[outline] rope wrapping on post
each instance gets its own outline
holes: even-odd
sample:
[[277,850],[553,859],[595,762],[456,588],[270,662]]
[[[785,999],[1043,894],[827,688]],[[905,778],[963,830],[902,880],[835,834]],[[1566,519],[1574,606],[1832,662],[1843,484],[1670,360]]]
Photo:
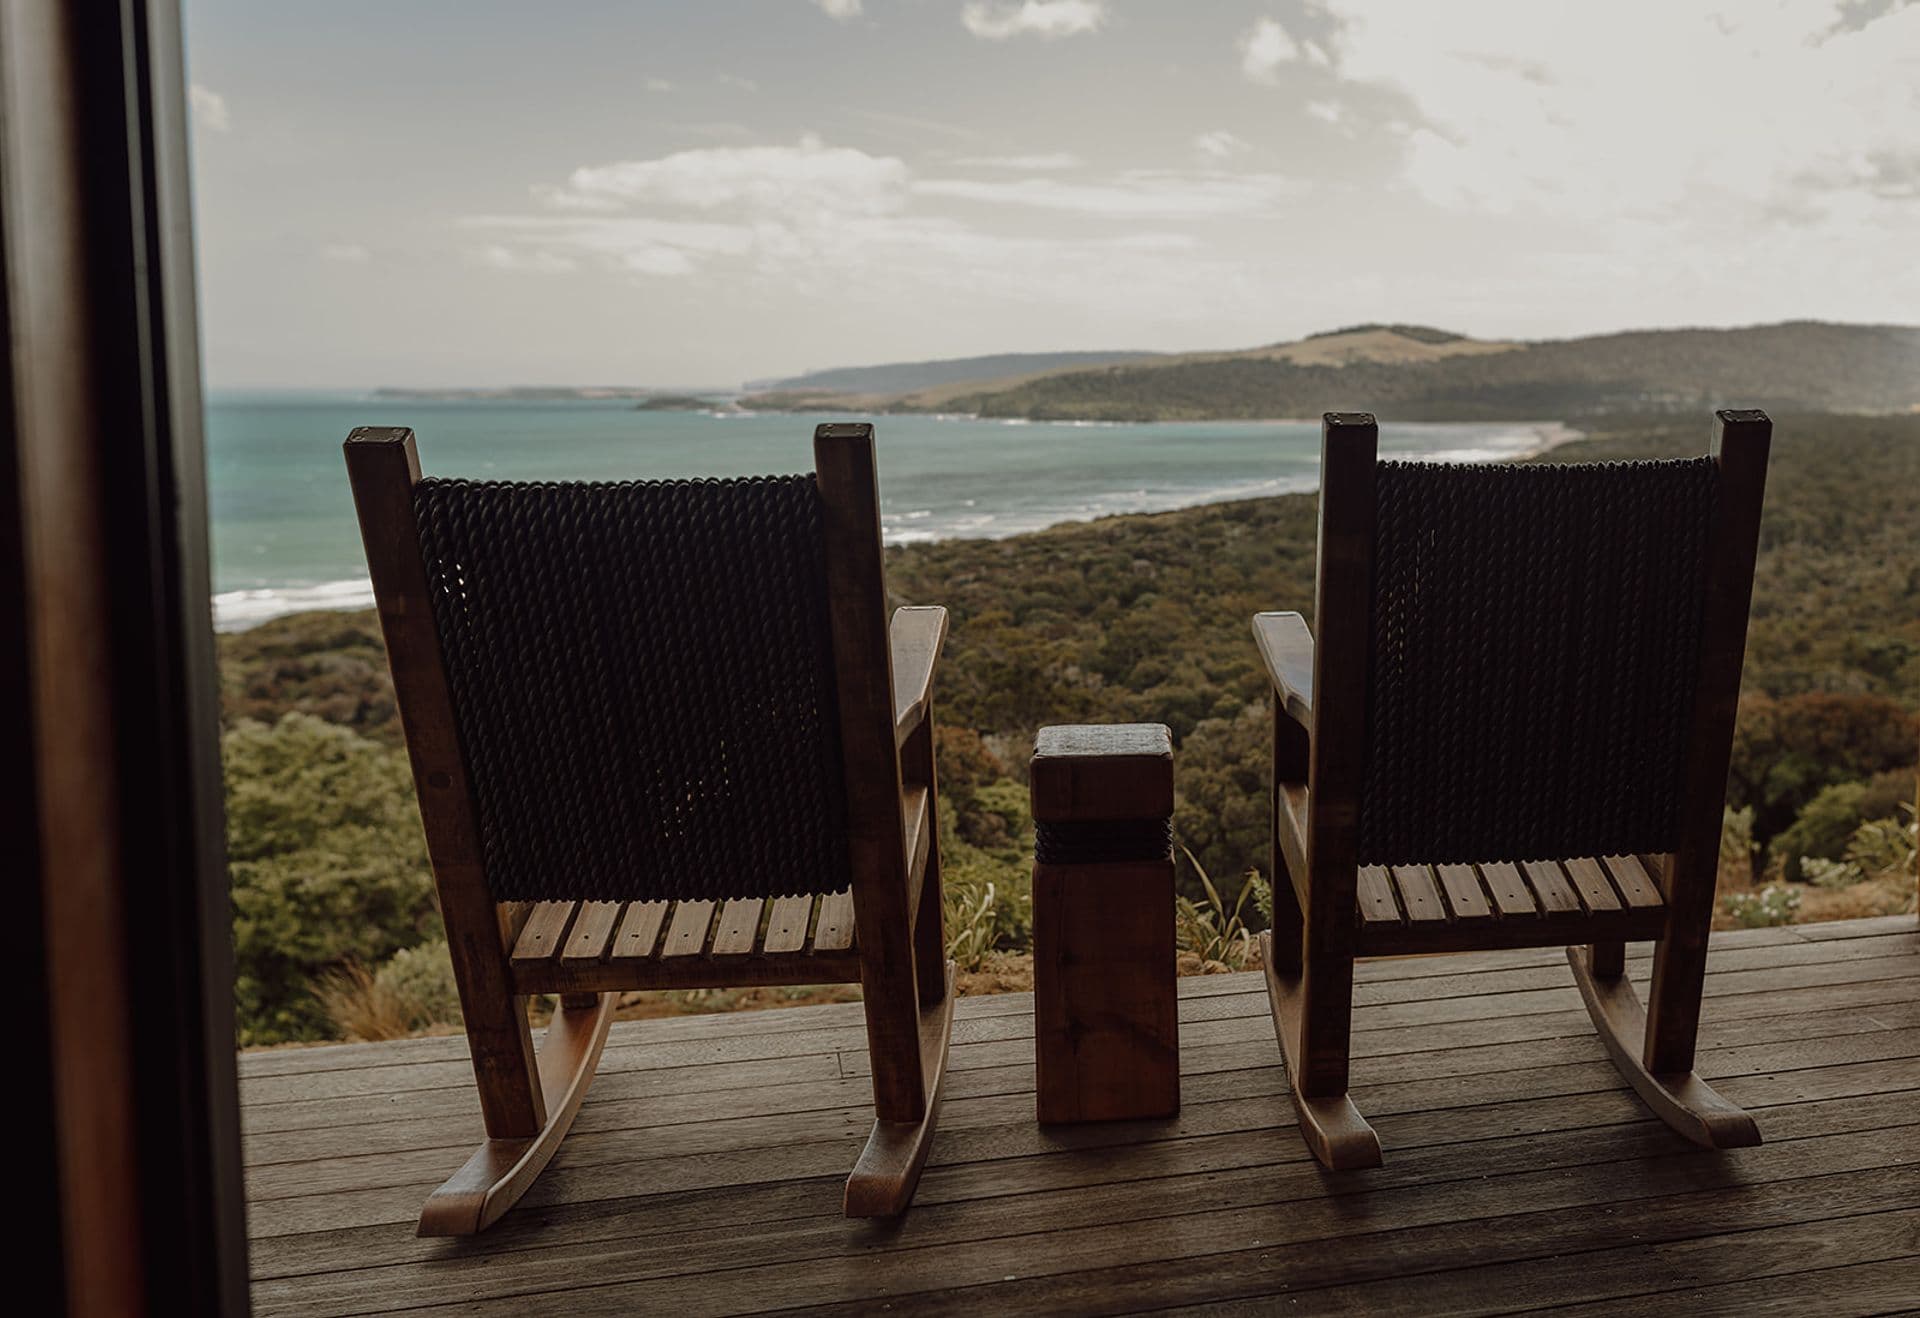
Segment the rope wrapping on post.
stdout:
[[1035,859],[1042,864],[1071,865],[1169,860],[1172,853],[1172,827],[1170,818],[1157,819],[1097,820],[1058,822],[1035,822]]

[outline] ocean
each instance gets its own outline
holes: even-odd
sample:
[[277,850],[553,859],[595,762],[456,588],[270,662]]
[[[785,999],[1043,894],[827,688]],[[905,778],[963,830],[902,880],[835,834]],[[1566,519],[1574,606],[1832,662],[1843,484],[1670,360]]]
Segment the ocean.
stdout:
[[[486,479],[625,479],[766,474],[810,470],[812,426],[826,416],[719,412],[640,412],[628,401],[489,401],[397,400],[338,393],[249,392],[212,394],[207,419],[216,626],[226,631],[305,609],[367,607],[372,600],[339,445],[357,425],[407,425],[416,431],[423,467],[429,474]],[[1010,535],[1068,521],[1312,489],[1318,476],[1318,422],[1032,423],[957,416],[876,416],[884,536],[889,543]],[[1568,433],[1554,423],[1434,424],[1383,426],[1381,451],[1403,457],[1474,462],[1514,457],[1556,442]]]

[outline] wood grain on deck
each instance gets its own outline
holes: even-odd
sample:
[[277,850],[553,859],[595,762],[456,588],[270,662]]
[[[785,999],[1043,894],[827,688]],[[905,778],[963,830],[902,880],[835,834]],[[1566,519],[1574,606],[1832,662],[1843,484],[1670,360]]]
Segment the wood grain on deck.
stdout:
[[[1558,948],[1363,963],[1355,990],[1353,1097],[1379,1130],[1387,1165],[1363,1172],[1325,1173],[1300,1142],[1258,973],[1181,981],[1183,1112],[1173,1120],[1048,1128],[1035,1126],[1031,996],[1018,994],[961,1001],[940,1128],[914,1209],[895,1225],[843,1219],[840,1191],[872,1121],[861,1010],[856,1003],[616,1025],[573,1133],[520,1208],[475,1241],[416,1240],[412,1227],[422,1201],[482,1135],[463,1038],[259,1053],[241,1059],[256,1308],[259,1313],[695,1314],[776,1310],[1066,1312],[1193,1308],[1271,1312],[1278,1297],[1300,1312],[1501,1312],[1551,1306],[1751,1313],[1772,1304],[1829,1314],[1920,1306],[1920,932],[1909,916],[1715,936],[1698,1068],[1729,1099],[1753,1111],[1767,1143],[1729,1154],[1697,1150],[1650,1117],[1605,1059]],[[1644,981],[1648,948],[1633,946],[1628,973]]]

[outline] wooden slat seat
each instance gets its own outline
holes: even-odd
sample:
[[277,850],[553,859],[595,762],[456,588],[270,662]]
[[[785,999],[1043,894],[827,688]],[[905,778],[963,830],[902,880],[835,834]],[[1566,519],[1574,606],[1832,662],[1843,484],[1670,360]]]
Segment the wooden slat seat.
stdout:
[[[1355,882],[1356,956],[1554,945],[1595,940],[1638,941],[1660,937],[1667,906],[1655,874],[1664,873],[1669,858],[1617,856],[1548,862],[1379,866],[1360,866]],[[1305,876],[1310,793],[1304,784],[1282,781],[1275,799],[1275,841],[1286,874]],[[1296,877],[1292,885],[1302,903],[1308,898],[1305,885]]]
[[1361,867],[1356,888],[1357,954],[1386,955],[1477,947],[1549,946],[1592,937],[1633,942],[1658,937],[1667,911],[1651,871],[1660,869],[1659,860],[1625,856],[1514,864]]
[[[848,973],[848,958],[858,958],[851,890],[834,893],[718,902],[539,902],[522,914],[510,961],[517,989],[527,993],[586,992],[618,978],[632,989],[634,975],[681,978],[698,962],[711,963],[714,976],[747,975],[753,983],[830,983]],[[920,890],[932,841],[932,797],[925,785],[905,784],[901,793],[910,886],[908,912],[917,917]],[[857,959],[850,978],[858,980]]]
[[716,984],[836,982],[844,977],[850,960],[857,979],[857,947],[850,890],[838,893],[712,901],[660,902],[543,902],[535,905],[514,945],[510,962],[517,991],[530,994],[598,991],[616,981],[630,988],[646,988],[657,977],[661,987],[687,987],[686,976],[712,974]]

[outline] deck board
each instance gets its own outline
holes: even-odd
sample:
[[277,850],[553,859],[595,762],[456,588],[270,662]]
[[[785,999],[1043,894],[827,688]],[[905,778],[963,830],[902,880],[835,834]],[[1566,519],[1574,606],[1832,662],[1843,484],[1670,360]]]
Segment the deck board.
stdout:
[[[1259,974],[1181,981],[1183,1112],[1174,1120],[1047,1128],[1034,1125],[1031,997],[968,998],[959,1004],[947,1101],[915,1209],[893,1227],[841,1218],[840,1187],[872,1117],[860,1009],[853,1004],[617,1025],[573,1133],[521,1206],[477,1241],[418,1241],[411,1228],[424,1194],[462,1162],[481,1129],[461,1038],[249,1054],[241,1062],[256,1311],[264,1315],[376,1313],[868,1312],[882,1302],[915,1312],[1104,1311],[1138,1308],[1270,1313],[1278,1296],[1308,1312],[1470,1312],[1557,1306],[1726,1310],[1799,1298],[1834,1313],[1920,1302],[1920,932],[1911,917],[1717,935],[1710,960],[1699,1069],[1730,1099],[1753,1109],[1767,1143],[1729,1153],[1699,1152],[1651,1119],[1604,1058],[1559,952],[1549,949],[1364,963],[1356,989],[1354,1098],[1380,1131],[1384,1168],[1328,1175],[1308,1155],[1295,1127]],[[1631,947],[1628,973],[1644,982],[1647,948]]]

